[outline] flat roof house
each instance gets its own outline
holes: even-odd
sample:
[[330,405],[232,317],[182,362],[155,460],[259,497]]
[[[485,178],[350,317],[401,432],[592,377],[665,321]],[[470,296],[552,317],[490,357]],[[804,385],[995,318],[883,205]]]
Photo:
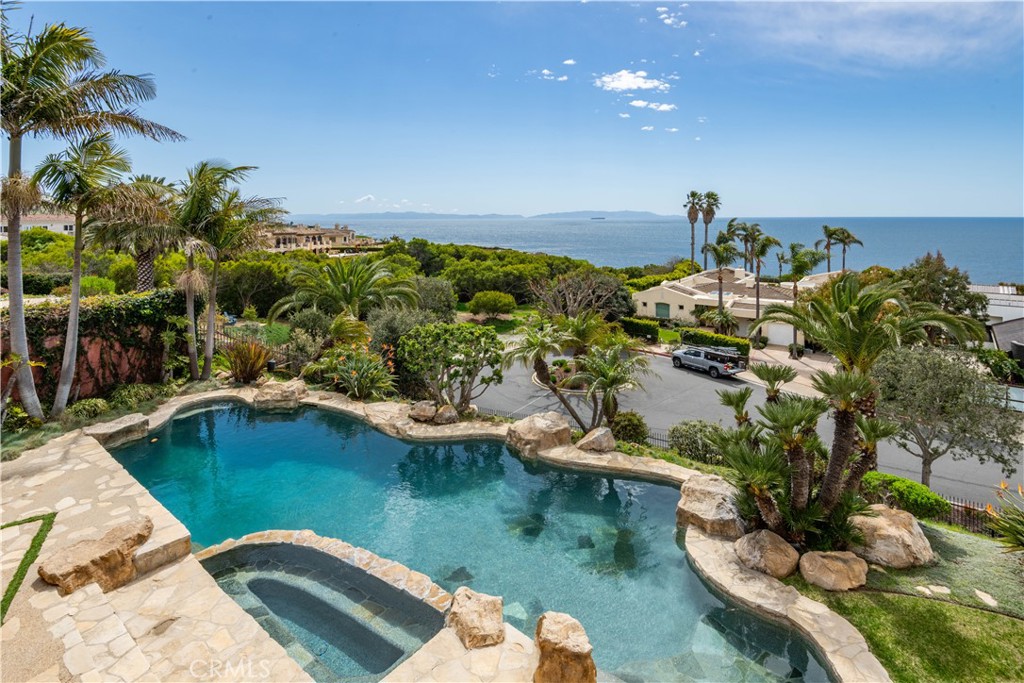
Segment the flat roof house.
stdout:
[[280,253],[303,249],[312,251],[316,253],[330,253],[342,250],[347,247],[356,246],[359,242],[353,229],[335,224],[334,228],[311,227],[302,225],[294,226],[273,227],[267,230],[265,240],[267,250],[273,252]]
[[[73,236],[75,219],[71,214],[27,214],[22,217],[21,230],[33,228],[44,228],[52,232]],[[0,240],[7,240],[8,231],[7,218],[3,218],[0,224]]]

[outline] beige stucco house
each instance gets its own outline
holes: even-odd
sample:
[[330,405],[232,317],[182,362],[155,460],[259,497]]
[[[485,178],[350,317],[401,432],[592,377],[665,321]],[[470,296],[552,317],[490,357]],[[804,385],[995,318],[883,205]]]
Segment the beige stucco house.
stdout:
[[334,228],[322,228],[318,226],[313,227],[301,225],[270,228],[266,233],[265,242],[268,251],[280,253],[303,249],[312,251],[316,253],[330,253],[361,244],[354,230],[335,224]]
[[[676,280],[667,281],[633,295],[638,315],[651,318],[695,321],[695,310],[718,307],[718,271],[713,269]],[[740,268],[722,268],[724,307],[732,312],[739,324],[737,336],[748,337],[752,332],[750,325],[755,319],[755,275]],[[792,286],[761,283],[761,311],[770,303],[793,304]],[[771,345],[785,346],[792,343],[792,326],[778,323],[762,325],[761,334],[767,337]],[[799,281],[797,285],[799,290],[812,289],[839,273],[824,273],[810,276]],[[802,334],[798,334],[798,342],[803,343]]]

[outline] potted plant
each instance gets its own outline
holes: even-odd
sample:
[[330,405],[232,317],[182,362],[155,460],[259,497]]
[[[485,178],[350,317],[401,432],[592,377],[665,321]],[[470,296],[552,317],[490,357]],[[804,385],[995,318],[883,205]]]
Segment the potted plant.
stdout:
[[805,347],[800,344],[791,344],[788,346],[790,358],[799,359],[803,357],[805,352]]

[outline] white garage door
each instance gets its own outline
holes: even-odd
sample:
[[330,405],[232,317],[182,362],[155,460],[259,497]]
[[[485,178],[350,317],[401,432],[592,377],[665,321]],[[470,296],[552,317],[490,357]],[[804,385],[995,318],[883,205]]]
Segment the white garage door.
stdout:
[[792,343],[792,327],[776,323],[764,325],[762,329],[762,334],[768,337],[768,342],[770,345],[787,346]]

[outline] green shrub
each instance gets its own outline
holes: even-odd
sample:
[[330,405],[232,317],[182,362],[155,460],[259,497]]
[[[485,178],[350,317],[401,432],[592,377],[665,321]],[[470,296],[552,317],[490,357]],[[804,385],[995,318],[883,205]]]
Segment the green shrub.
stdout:
[[[69,285],[71,278],[70,273],[23,273],[23,289],[25,295],[50,295],[55,287],[65,286]],[[3,278],[3,287],[7,287],[6,278],[6,272]]]
[[293,314],[290,319],[291,326],[293,330],[304,330],[311,336],[315,338],[328,338],[332,320],[332,318],[319,310],[312,308],[305,308]]
[[680,422],[669,429],[668,438],[670,447],[682,456],[700,462],[716,465],[722,464],[722,455],[714,440],[726,432],[719,424],[700,420]]
[[94,276],[83,276],[80,282],[80,292],[82,297],[114,294],[116,287],[116,283],[112,280],[106,278]]
[[75,402],[66,409],[65,414],[69,417],[81,419],[92,419],[110,411],[110,406],[107,401],[101,398],[87,398]]
[[977,348],[973,352],[981,363],[987,367],[995,378],[1002,382],[1019,382],[1024,381],[1024,366],[1005,351],[994,349]]
[[324,341],[324,337],[315,337],[305,330],[296,328],[292,330],[289,340],[281,350],[288,364],[288,370],[297,374],[309,363],[319,356]]
[[368,346],[354,344],[350,346],[337,346],[330,349],[317,361],[308,365],[303,374],[332,385],[333,389],[355,399],[364,400],[384,397],[394,393],[394,377],[391,371],[392,363],[390,357],[383,357]]
[[70,285],[59,285],[61,286],[54,287],[50,293],[51,295],[56,296],[60,296],[65,297],[70,295]]
[[475,315],[482,314],[489,318],[502,314],[510,314],[516,310],[516,301],[511,295],[497,291],[482,291],[476,293],[468,303],[468,310]]
[[226,345],[222,352],[227,361],[232,375],[235,380],[243,384],[248,384],[260,377],[265,369],[267,364],[271,357],[271,350],[256,340],[239,340]]
[[122,255],[111,265],[107,272],[106,276],[115,283],[115,292],[121,294],[130,292],[135,290],[137,282],[137,274],[136,263],[130,256]]
[[697,329],[688,329],[681,331],[682,342],[688,344],[707,346],[712,346],[731,347],[736,348],[741,356],[749,356],[750,350],[750,342],[746,339],[713,333]]
[[749,340],[752,348],[759,350],[764,349],[767,345],[769,340],[767,336],[761,335],[752,335]]
[[37,418],[32,417],[19,405],[15,404],[11,404],[7,409],[2,426],[3,431],[8,435],[18,433],[30,429],[37,429],[43,425],[43,421]]
[[906,511],[919,518],[936,518],[948,514],[951,508],[950,503],[924,485],[909,479],[875,471],[864,475],[861,487],[862,494],[870,503],[885,503]]
[[643,417],[638,413],[634,411],[624,411],[617,414],[611,424],[611,431],[616,440],[626,441],[630,443],[645,444],[649,436],[649,429]]
[[415,277],[415,287],[420,297],[419,308],[433,313],[437,318],[439,322],[455,322],[455,312],[458,301],[452,284],[446,280],[434,277]]
[[256,321],[260,318],[255,307],[251,305],[245,306],[245,308],[241,316],[243,320],[250,321]]
[[169,395],[169,387],[158,384],[127,384],[117,386],[111,393],[107,400],[110,405],[117,407],[133,407],[139,404]]
[[650,340],[657,340],[659,335],[659,326],[658,321],[634,318],[622,318],[618,321],[624,332],[632,337]]

